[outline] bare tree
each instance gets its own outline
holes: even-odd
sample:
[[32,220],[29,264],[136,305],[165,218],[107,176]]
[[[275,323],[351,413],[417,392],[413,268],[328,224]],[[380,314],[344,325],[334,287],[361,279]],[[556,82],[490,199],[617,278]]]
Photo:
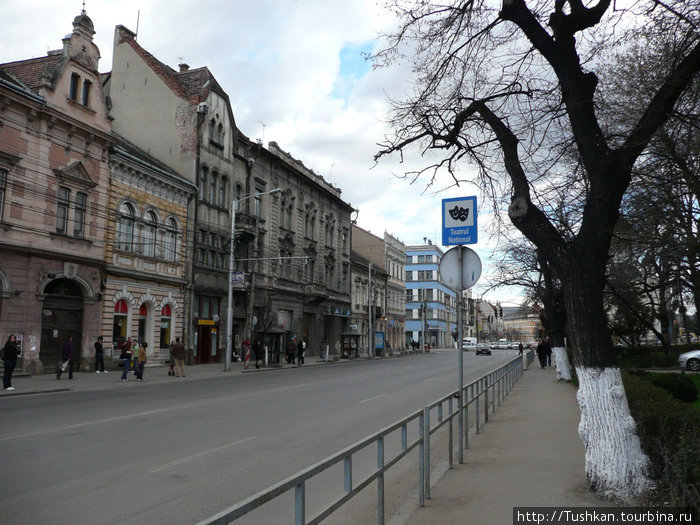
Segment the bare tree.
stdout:
[[[668,121],[678,101],[700,70],[699,0],[641,0],[626,2],[623,9],[609,0],[503,0],[499,10],[494,0],[445,0],[441,3],[396,0],[391,5],[402,22],[395,33],[388,35],[388,46],[374,56],[378,65],[410,57],[415,75],[415,91],[404,100],[394,100],[390,123],[395,133],[382,144],[376,160],[392,154],[404,155],[416,148],[438,159],[415,175],[430,175],[430,182],[444,173],[457,184],[464,179],[463,164],[476,167],[475,181],[492,194],[495,208],[510,195],[509,219],[538,248],[561,280],[566,307],[568,330],[572,337],[574,361],[580,384],[578,398],[582,413],[579,431],[586,448],[586,468],[589,484],[603,495],[631,502],[650,488],[648,461],[640,447],[621,382],[603,305],[606,266],[613,230],[618,219],[621,202],[631,180],[633,167],[657,131]],[[624,46],[635,28],[650,24],[678,36],[674,59],[653,72],[654,88],[631,119],[632,126],[607,127],[597,110],[597,96],[606,89],[595,72],[609,57],[609,42]],[[566,193],[570,208],[580,213],[571,228],[562,228],[548,203],[553,195]],[[617,108],[631,113],[636,108]]]

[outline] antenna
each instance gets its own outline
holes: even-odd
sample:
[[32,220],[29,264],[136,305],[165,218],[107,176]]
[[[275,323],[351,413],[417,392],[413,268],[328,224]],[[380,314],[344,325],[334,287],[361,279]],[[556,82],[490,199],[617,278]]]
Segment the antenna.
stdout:
[[83,15],[86,15],[86,13],[85,0],[83,0],[82,4],[83,8],[82,6],[82,10],[81,14]]
[[137,42],[138,36],[139,27],[140,17],[140,8],[137,12],[137,21],[136,28],[135,39]]
[[258,122],[262,125],[263,131],[262,135],[261,144],[265,143],[264,142],[264,137],[266,124],[264,122],[260,121]]

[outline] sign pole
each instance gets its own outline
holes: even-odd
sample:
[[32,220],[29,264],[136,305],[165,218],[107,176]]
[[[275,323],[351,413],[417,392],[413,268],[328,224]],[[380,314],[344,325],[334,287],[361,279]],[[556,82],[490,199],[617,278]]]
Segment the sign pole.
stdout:
[[463,292],[463,286],[462,267],[463,263],[462,256],[462,246],[458,245],[458,265],[460,269],[459,274],[457,292],[458,339],[458,352],[459,356],[458,363],[458,381],[459,385],[458,389],[459,431],[458,462],[463,465],[464,457],[463,445],[464,441],[464,401],[463,397],[464,389],[463,356],[463,312],[462,308]]

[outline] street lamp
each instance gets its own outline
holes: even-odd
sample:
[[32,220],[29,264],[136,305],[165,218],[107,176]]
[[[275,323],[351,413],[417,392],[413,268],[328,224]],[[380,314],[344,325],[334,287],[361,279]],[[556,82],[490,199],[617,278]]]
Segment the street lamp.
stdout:
[[231,209],[231,224],[230,247],[229,275],[228,286],[227,339],[225,365],[225,371],[229,371],[231,367],[232,339],[232,320],[233,310],[232,306],[233,298],[233,280],[235,257],[234,258],[235,240],[235,222],[237,207],[239,203],[251,198],[269,194],[273,194],[283,192],[279,187],[269,191],[245,196],[239,199],[233,199]]

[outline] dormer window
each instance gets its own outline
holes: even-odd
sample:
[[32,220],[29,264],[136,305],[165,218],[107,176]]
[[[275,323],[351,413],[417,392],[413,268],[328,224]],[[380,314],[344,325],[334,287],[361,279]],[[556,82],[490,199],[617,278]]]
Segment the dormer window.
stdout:
[[74,72],[71,76],[70,91],[70,99],[77,102],[80,80],[80,76]]
[[86,80],[85,80],[83,84],[82,97],[82,104],[87,107],[89,104],[90,92],[92,83],[90,81]]

